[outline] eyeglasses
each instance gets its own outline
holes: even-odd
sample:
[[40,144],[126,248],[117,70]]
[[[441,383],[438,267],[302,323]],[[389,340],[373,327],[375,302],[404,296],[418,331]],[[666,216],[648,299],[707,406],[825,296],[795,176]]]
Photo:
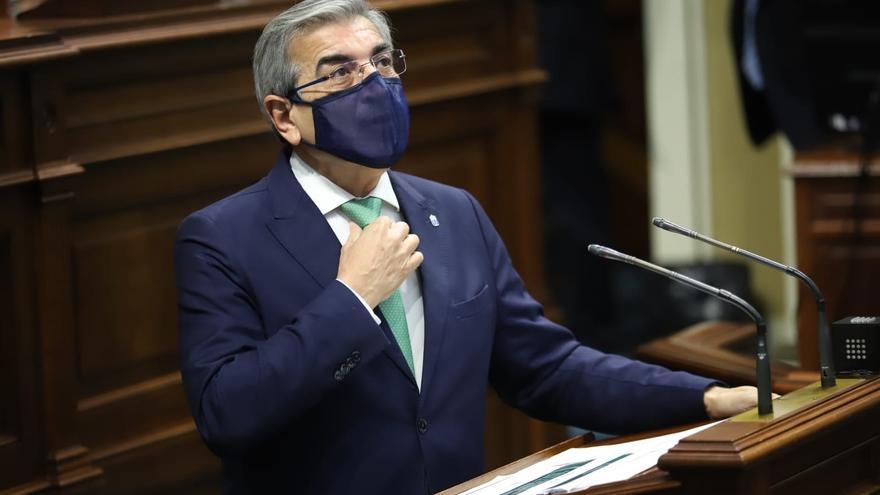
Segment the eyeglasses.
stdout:
[[293,102],[306,103],[299,95],[299,91],[305,88],[321,85],[316,90],[329,93],[345,90],[354,85],[363,78],[365,68],[371,64],[381,77],[398,77],[406,71],[405,53],[399,48],[378,53],[370,57],[369,61],[364,63],[354,60],[333,67],[328,74],[292,89],[287,96]]

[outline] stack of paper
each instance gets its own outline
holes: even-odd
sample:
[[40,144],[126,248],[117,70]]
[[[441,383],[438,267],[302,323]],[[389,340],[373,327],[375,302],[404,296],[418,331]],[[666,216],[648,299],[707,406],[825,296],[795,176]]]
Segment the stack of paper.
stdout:
[[462,493],[461,495],[536,495],[569,493],[601,484],[625,480],[656,465],[659,458],[682,439],[718,423],[712,423],[691,429],[671,434],[619,444],[569,449],[510,475],[500,476],[482,485]]

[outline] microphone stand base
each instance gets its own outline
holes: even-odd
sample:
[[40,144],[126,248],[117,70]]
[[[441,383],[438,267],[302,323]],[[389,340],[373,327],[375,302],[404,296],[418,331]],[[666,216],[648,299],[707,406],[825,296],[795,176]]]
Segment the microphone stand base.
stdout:
[[796,411],[800,409],[865,381],[863,378],[838,378],[835,386],[824,388],[818,381],[781,397],[773,401],[773,409],[772,413],[762,415],[758,414],[757,407],[730,418],[730,422],[769,422]]

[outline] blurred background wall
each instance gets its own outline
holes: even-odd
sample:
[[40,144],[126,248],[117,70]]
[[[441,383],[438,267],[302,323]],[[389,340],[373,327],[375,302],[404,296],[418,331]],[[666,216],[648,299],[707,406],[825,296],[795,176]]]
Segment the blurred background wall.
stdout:
[[[793,183],[789,173],[793,155],[784,137],[779,136],[756,148],[748,137],[737,81],[737,72],[730,33],[731,0],[646,0],[645,30],[646,36],[647,94],[650,140],[651,216],[661,216],[705,234],[787,264],[795,264]],[[794,358],[796,295],[796,282],[773,270],[752,264],[750,268],[755,294],[765,306],[775,355]],[[662,263],[683,263],[722,259],[742,259],[721,250],[657,229],[651,229],[652,256]]]

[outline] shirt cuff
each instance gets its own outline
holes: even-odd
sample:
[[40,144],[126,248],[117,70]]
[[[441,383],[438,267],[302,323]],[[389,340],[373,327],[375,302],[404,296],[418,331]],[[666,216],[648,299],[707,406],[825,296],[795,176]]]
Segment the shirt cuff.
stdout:
[[372,308],[370,308],[366,301],[353,289],[344,282],[337,278],[336,280],[338,281],[351,291],[357,298],[361,302],[364,307],[370,314],[377,325],[381,325],[381,320],[375,313]]

